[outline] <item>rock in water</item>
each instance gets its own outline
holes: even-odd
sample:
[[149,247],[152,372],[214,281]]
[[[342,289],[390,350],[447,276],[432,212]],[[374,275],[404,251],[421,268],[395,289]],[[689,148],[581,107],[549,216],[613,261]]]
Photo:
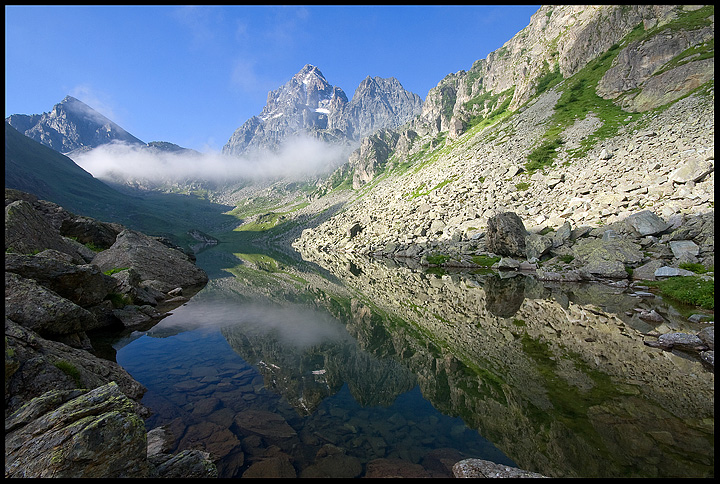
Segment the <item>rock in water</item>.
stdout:
[[540,478],[547,477],[540,474],[512,467],[499,464],[489,461],[478,459],[466,459],[456,463],[453,467],[453,474],[459,478]]

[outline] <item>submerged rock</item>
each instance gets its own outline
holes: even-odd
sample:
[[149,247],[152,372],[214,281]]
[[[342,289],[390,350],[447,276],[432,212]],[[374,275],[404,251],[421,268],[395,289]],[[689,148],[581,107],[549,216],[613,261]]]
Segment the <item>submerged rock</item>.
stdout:
[[243,478],[297,478],[297,472],[292,464],[290,456],[279,451],[277,454],[254,463],[243,473]]
[[279,444],[297,436],[295,430],[280,415],[270,412],[258,410],[245,410],[236,415],[234,421],[243,434],[259,435],[268,442]]
[[412,463],[405,460],[386,458],[378,458],[367,463],[365,477],[370,478],[422,478],[433,477],[430,472],[421,465]]
[[174,455],[166,454],[158,454],[152,457],[151,461],[156,467],[154,474],[161,478],[218,478],[218,473],[217,468],[209,458],[209,454],[198,450],[184,450]]
[[342,477],[351,478],[358,477],[362,471],[362,466],[359,460],[355,457],[349,456],[341,449],[331,444],[326,444],[316,453],[315,463],[305,469],[301,472],[300,477],[304,478],[311,477]]

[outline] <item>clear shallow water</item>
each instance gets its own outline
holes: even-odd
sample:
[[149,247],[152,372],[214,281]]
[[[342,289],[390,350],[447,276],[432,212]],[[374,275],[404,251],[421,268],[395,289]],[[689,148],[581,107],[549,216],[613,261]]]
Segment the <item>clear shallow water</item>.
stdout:
[[[227,307],[201,303],[180,308],[148,333],[139,337],[117,351],[117,361],[136,379],[148,387],[143,403],[155,412],[147,421],[148,430],[166,424],[177,433],[184,432],[187,436],[179,438],[178,447],[198,446],[216,454],[224,454],[220,460],[221,477],[240,477],[249,466],[251,458],[237,456],[243,447],[242,440],[251,435],[263,435],[241,429],[233,422],[236,414],[249,410],[269,411],[281,416],[298,436],[277,439],[270,428],[259,447],[280,446],[292,456],[298,473],[315,462],[314,456],[326,444],[336,445],[362,464],[377,458],[399,459],[415,464],[424,462],[438,478],[442,471],[433,470],[432,451],[439,449],[467,457],[476,457],[514,466],[514,462],[459,418],[444,415],[423,397],[418,384],[396,396],[397,388],[384,388],[383,382],[374,382],[373,395],[392,394],[390,405],[360,405],[345,381],[337,391],[325,381],[326,369],[322,368],[323,359],[315,358],[318,365],[304,377],[312,379],[303,389],[315,403],[298,403],[298,395],[290,391],[290,400],[282,395],[282,385],[272,378],[273,363],[258,358],[252,365],[235,352],[219,328],[200,328],[163,336],[163,332],[175,333],[182,326],[200,315],[223,326],[225,332],[266,338],[288,350],[313,351],[325,345],[353,345],[353,340],[339,323],[318,312],[292,311],[299,318],[291,319],[287,309],[275,309],[261,315],[257,307],[231,310]],[[233,314],[248,321],[227,327],[225,322]],[[312,396],[319,392],[323,397],[320,401]],[[205,424],[206,428],[198,433],[194,430]],[[230,431],[238,441],[228,438]],[[194,431],[199,438],[189,437]],[[293,322],[304,321],[297,327]]]
[[[154,412],[147,428],[166,425],[175,437],[175,449],[202,448],[214,455],[222,477],[241,476],[256,464],[274,459],[289,462],[294,475],[363,476],[379,458],[429,477],[448,475],[447,463],[463,457],[482,458],[557,477],[710,477],[714,474],[714,377],[694,359],[649,348],[643,344],[643,331],[683,329],[686,319],[666,304],[607,286],[546,287],[531,278],[502,279],[496,276],[465,274],[434,274],[370,260],[324,260],[321,270],[296,270],[264,260],[264,270],[244,263],[230,269],[211,271],[214,280],[191,300],[145,334],[137,334],[117,344],[117,361],[149,389],[142,402]],[[655,326],[638,318],[639,309],[656,308],[666,320]],[[328,453],[342,453],[342,465],[331,467]]]

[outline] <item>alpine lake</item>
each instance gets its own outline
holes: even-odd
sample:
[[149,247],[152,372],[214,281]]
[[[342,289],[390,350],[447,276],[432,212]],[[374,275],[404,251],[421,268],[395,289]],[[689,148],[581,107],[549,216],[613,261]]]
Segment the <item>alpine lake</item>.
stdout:
[[[209,451],[221,477],[281,476],[314,477],[371,477],[386,474],[413,477],[451,477],[451,464],[463,458],[478,458],[554,477],[714,477],[714,374],[692,355],[649,347],[643,343],[649,332],[698,331],[704,324],[689,322],[687,310],[643,291],[606,284],[546,284],[529,275],[430,269],[402,261],[323,254],[305,255],[246,245],[222,243],[197,252],[197,264],[211,276],[206,287],[150,329],[123,335],[112,343],[117,362],[148,389],[142,402],[153,414],[146,420],[148,431],[163,425],[172,436],[170,452],[193,448]],[[663,320],[649,323],[640,316],[653,308]]]

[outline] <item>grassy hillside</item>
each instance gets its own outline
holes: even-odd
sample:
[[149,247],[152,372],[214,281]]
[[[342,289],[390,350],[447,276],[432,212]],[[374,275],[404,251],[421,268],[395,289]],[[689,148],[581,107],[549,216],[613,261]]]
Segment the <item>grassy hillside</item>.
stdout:
[[76,164],[69,158],[25,136],[6,123],[5,128],[5,186],[34,194],[40,198],[54,202],[73,212],[90,216],[112,213],[115,209],[120,213],[131,206],[132,202],[127,196],[120,193],[95,178]]

